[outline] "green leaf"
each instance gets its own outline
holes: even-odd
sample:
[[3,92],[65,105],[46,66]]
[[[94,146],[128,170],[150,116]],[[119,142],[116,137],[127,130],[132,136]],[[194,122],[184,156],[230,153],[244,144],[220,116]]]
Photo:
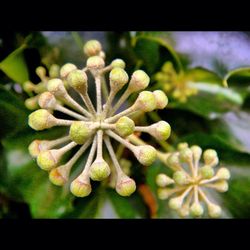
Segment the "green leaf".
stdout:
[[242,79],[243,78],[244,80],[246,77],[249,82],[250,78],[250,68],[248,67],[243,67],[241,68],[237,68],[228,72],[223,79],[223,85],[227,87],[228,87],[228,80],[229,82],[230,78],[234,78],[231,80],[235,80],[235,77],[237,80],[237,76],[238,77]]
[[21,99],[20,99],[15,95],[5,89],[1,86],[0,87],[0,117],[1,123],[0,138],[3,138],[14,134],[28,126],[27,123],[28,111],[25,107]]
[[23,45],[14,51],[10,54],[1,62],[0,63],[0,69],[10,78],[15,81],[19,83],[23,83],[29,79],[29,75],[27,66],[24,58],[23,51],[27,46],[28,45],[24,44]]

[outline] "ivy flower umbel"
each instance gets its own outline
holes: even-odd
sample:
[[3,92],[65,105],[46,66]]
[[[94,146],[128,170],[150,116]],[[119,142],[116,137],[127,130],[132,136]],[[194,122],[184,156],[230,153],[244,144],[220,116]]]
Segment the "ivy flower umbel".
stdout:
[[[223,167],[218,169],[216,173],[214,169],[217,165],[219,161],[216,151],[212,149],[207,149],[202,153],[202,149],[198,146],[195,145],[190,147],[185,143],[179,145],[179,151],[169,154],[166,161],[167,165],[174,171],[172,178],[171,178],[165,174],[159,174],[156,179],[156,182],[159,187],[158,192],[159,198],[164,200],[174,195],[169,201],[169,208],[176,210],[181,217],[185,217],[191,215],[195,217],[200,217],[204,212],[202,204],[203,202],[207,207],[209,217],[216,218],[221,215],[221,207],[211,201],[207,193],[209,189],[213,189],[219,192],[226,192],[228,189],[228,185],[227,181],[230,177],[230,173],[228,169]],[[200,162],[202,156],[205,163],[201,164]]]
[[[31,143],[29,147],[30,154],[37,159],[39,167],[49,172],[49,177],[52,183],[59,186],[63,185],[68,181],[70,173],[72,167],[83,153],[90,147],[90,151],[84,168],[80,175],[71,182],[70,189],[75,196],[82,197],[88,196],[91,192],[91,188],[90,179],[97,181],[101,181],[108,177],[111,173],[110,167],[104,158],[103,151],[103,144],[105,144],[116,171],[116,191],[123,196],[129,196],[135,191],[136,187],[134,180],[124,173],[116,157],[110,138],[114,139],[132,151],[140,163],[144,165],[151,165],[154,161],[156,157],[156,152],[155,148],[149,145],[137,146],[129,142],[126,137],[137,131],[146,132],[156,137],[161,140],[166,140],[170,134],[170,127],[167,122],[161,121],[148,127],[136,126],[133,120],[129,116],[138,111],[150,112],[156,109],[161,109],[165,108],[168,102],[167,96],[161,91],[143,91],[148,85],[150,80],[147,74],[143,70],[138,70],[133,73],[130,80],[125,70],[125,63],[120,59],[116,59],[109,65],[105,67],[104,59],[105,55],[98,41],[93,40],[86,43],[84,47],[84,52],[88,57],[86,67],[82,69],[78,69],[70,64],[64,65],[61,69],[61,79],[57,78],[49,80],[46,91],[40,95],[39,100],[40,109],[29,115],[29,125],[36,130],[41,130],[50,128],[56,126],[69,126],[69,134],[64,137],[52,141],[42,140],[36,140]],[[95,108],[88,94],[88,77],[86,73],[90,73],[94,77],[96,92],[96,106]],[[103,75],[109,71],[110,92],[105,103],[103,105],[102,94]],[[136,92],[140,92],[134,104],[128,108],[122,111],[117,113],[117,111],[124,102],[131,94]],[[68,93],[64,85],[63,80],[79,94],[85,105],[84,107],[72,98]],[[77,146],[80,148],[68,162],[62,164],[61,159],[64,154]],[[53,116],[51,112],[54,110],[60,111],[74,118],[71,120],[59,119]],[[116,95],[127,83],[127,88],[118,101],[114,105],[113,102]],[[61,105],[58,99],[71,108],[71,109]],[[56,148],[63,143],[64,147]]]
[[47,90],[47,85],[48,81],[52,78],[59,77],[60,67],[56,64],[54,64],[50,66],[49,71],[49,76],[46,75],[46,69],[42,66],[37,67],[36,69],[36,73],[38,77],[39,77],[41,81],[37,84],[35,84],[30,81],[25,82],[23,86],[24,91],[30,96],[30,97],[25,100],[25,105],[28,109],[33,110],[35,110],[39,108],[38,101],[40,94]]

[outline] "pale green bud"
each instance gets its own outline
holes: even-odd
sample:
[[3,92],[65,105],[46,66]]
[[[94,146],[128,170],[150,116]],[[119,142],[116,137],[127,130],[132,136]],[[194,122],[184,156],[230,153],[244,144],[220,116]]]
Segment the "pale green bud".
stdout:
[[101,52],[102,48],[101,43],[99,41],[95,40],[90,40],[84,45],[83,49],[84,53],[88,56],[93,56],[97,55]]
[[201,175],[204,179],[209,179],[213,177],[214,175],[214,170],[211,166],[207,165],[204,166],[199,169],[199,171]]
[[115,128],[117,132],[118,132],[120,136],[125,137],[126,137],[130,135],[134,132],[135,125],[133,120],[125,116],[121,117],[115,124]]
[[26,108],[28,108],[30,110],[37,110],[35,109],[39,108],[38,101],[38,97],[36,96],[32,97],[31,97],[25,100],[25,104]]
[[193,153],[193,155],[194,159],[198,161],[200,158],[202,153],[202,149],[198,146],[196,145],[194,145],[191,147],[190,148]]
[[131,79],[128,88],[131,92],[135,92],[140,91],[144,89],[149,85],[150,80],[149,76],[143,71],[141,70],[137,70],[132,74]]
[[170,123],[168,123],[164,121],[160,121],[148,127],[148,130],[150,134],[156,138],[156,139],[161,141],[166,140],[169,138],[171,132],[171,128],[169,124]]
[[86,64],[87,64],[87,68],[91,70],[99,70],[103,68],[104,68],[105,64],[103,58],[102,58],[99,56],[91,56],[93,57],[89,57]]
[[57,186],[62,186],[67,183],[68,177],[68,172],[66,166],[67,165],[62,165],[62,166],[52,169],[49,174],[49,178],[52,183]]
[[190,182],[187,175],[184,171],[177,171],[173,174],[173,178],[176,184],[179,185],[185,185],[190,183]]
[[62,66],[60,70],[60,74],[61,78],[66,78],[71,71],[72,73],[72,71],[77,69],[77,68],[74,64],[70,63],[66,63],[66,64]]
[[56,99],[52,93],[48,92],[46,92],[42,93],[39,97],[38,102],[39,106],[43,109],[53,109],[55,108],[57,103]]
[[217,182],[213,184],[213,189],[214,187],[217,191],[221,192],[225,192],[228,191],[228,184],[226,180],[221,180],[217,181]]
[[139,95],[134,104],[134,107],[139,110],[141,110],[145,112],[149,112],[154,110],[156,107],[156,101],[155,97],[152,92],[148,91],[142,91]]
[[35,111],[29,115],[29,119],[28,122],[29,126],[35,130],[42,130],[50,128],[56,125],[57,123],[57,119],[46,110],[44,109],[40,109],[36,111]]
[[50,171],[51,169],[56,167],[60,159],[61,154],[58,154],[58,150],[47,150],[39,153],[37,157],[37,163],[40,168],[46,171]]
[[205,163],[206,164],[208,165],[212,163],[218,158],[217,153],[215,150],[211,149],[208,149],[204,151],[203,156]]
[[46,69],[42,66],[40,66],[36,68],[36,74],[42,79],[45,75],[46,77]]
[[183,198],[181,197],[174,197],[176,198],[172,198],[168,201],[170,202],[168,203],[170,208],[174,210],[177,210],[181,208],[183,202]]
[[219,218],[221,214],[221,207],[215,204],[210,203],[208,206],[208,212],[210,217],[215,218]]
[[71,71],[68,75],[67,80],[70,86],[81,93],[86,93],[88,88],[87,81],[87,76],[85,72],[81,70],[73,70],[75,71]]
[[116,90],[117,91],[121,89],[128,81],[129,78],[128,75],[124,69],[116,67],[112,69],[109,75],[110,82],[110,86],[112,90]]
[[67,93],[67,92],[64,85],[63,81],[60,79],[54,78],[56,79],[52,79],[48,81],[48,83],[47,87],[48,91],[52,93],[54,95],[58,97],[64,97]]
[[49,70],[49,74],[50,78],[58,78],[60,75],[60,69],[59,65],[55,64],[52,64]]
[[78,144],[84,144],[85,141],[93,134],[95,130],[92,128],[90,127],[92,126],[83,121],[75,121],[71,124],[69,134],[71,139]]
[[178,168],[180,166],[180,162],[179,155],[178,153],[174,153],[170,155],[167,159],[167,165],[168,165],[172,168]]
[[168,188],[158,188],[157,193],[157,195],[160,200],[164,200],[168,199],[171,194],[172,196],[173,191],[172,193],[172,189]]
[[184,205],[185,206],[183,206],[177,211],[180,217],[185,218],[185,217],[189,216],[190,212],[190,211],[189,207]]
[[156,184],[160,187],[165,187],[174,183],[174,181],[169,177],[165,174],[158,174],[156,178]]
[[182,149],[180,152],[180,160],[184,162],[188,162],[192,161],[193,155],[193,153],[191,149],[187,148],[186,149]]
[[116,59],[112,61],[111,65],[114,69],[116,67],[124,69],[126,65],[124,61],[121,59]]
[[193,203],[191,207],[190,206],[190,211],[191,215],[195,217],[199,217],[203,214],[204,210],[202,206],[198,203]]
[[29,93],[30,92],[34,91],[35,87],[35,85],[30,81],[26,81],[25,83],[24,81],[23,87],[24,91]]
[[124,196],[129,196],[136,191],[136,186],[135,181],[126,175],[124,174],[122,174],[122,175],[118,177],[116,187],[116,191],[119,195]]
[[30,155],[35,158],[36,157],[37,157],[40,152],[45,150],[49,149],[48,144],[49,141],[45,140],[35,140],[31,142],[28,148]]
[[177,148],[178,151],[180,151],[184,149],[188,148],[188,143],[184,142],[182,143],[178,143]]
[[230,179],[230,173],[228,169],[226,168],[221,168],[217,171],[216,175],[218,178],[226,180]]
[[78,177],[71,183],[70,188],[72,194],[77,197],[85,197],[89,195],[91,193],[92,189],[91,187],[89,178],[86,176],[81,176],[81,175]]
[[161,90],[155,90],[154,92],[153,90],[154,97],[155,95],[156,103],[156,109],[163,109],[167,106],[168,102],[168,99],[165,93]]
[[101,181],[107,178],[110,174],[110,168],[106,161],[105,161],[102,159],[96,159],[92,164],[90,168],[90,173],[89,171],[90,177],[91,179],[95,181]]
[[134,152],[135,155],[138,160],[142,165],[149,166],[155,161],[156,157],[156,149],[153,147],[149,145],[144,145],[142,146],[136,146],[136,148]]

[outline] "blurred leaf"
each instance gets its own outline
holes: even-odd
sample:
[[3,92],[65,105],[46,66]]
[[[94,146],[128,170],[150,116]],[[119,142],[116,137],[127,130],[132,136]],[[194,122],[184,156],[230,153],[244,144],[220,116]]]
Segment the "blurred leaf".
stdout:
[[0,87],[0,117],[1,123],[0,138],[3,138],[7,136],[12,135],[25,128],[27,125],[28,110],[25,107],[23,103],[17,96],[6,90],[1,86]]
[[27,46],[28,45],[24,44],[23,45],[14,51],[9,55],[1,62],[0,63],[0,69],[10,78],[16,82],[21,83],[23,83],[29,79],[28,69],[24,58],[23,51]]
[[227,73],[223,79],[223,84],[224,86],[228,86],[228,82],[231,77],[236,77],[247,78],[249,82],[250,76],[250,68],[248,67],[241,67],[243,68],[238,68],[230,71]]

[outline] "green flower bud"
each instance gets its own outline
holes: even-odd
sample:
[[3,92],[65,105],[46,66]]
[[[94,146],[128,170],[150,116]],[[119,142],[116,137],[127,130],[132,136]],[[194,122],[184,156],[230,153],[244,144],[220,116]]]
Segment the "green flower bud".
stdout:
[[58,78],[60,75],[60,69],[59,65],[55,64],[52,64],[49,70],[49,74],[50,78]]
[[135,108],[142,111],[147,112],[153,111],[156,107],[156,101],[155,97],[152,92],[148,91],[142,91],[139,95],[134,104]]
[[38,102],[39,106],[43,109],[54,109],[57,103],[56,99],[53,94],[52,94],[49,92],[46,92],[42,93],[39,97]]
[[164,200],[168,199],[171,194],[173,193],[172,190],[173,189],[167,188],[158,188],[157,193],[157,195],[160,200]]
[[176,184],[179,185],[186,185],[190,183],[187,175],[184,171],[177,171],[173,174],[173,178]]
[[38,101],[38,96],[34,96],[34,97],[29,98],[25,100],[25,104],[26,108],[28,108],[30,110],[37,110],[35,109],[39,108]]
[[198,161],[200,158],[202,153],[202,149],[198,146],[196,145],[194,145],[191,147],[190,148],[193,153],[193,155],[194,159]]
[[115,124],[115,128],[117,132],[118,132],[120,136],[125,137],[126,137],[130,135],[134,132],[135,125],[133,120],[125,116],[121,117]]
[[188,148],[188,143],[184,142],[182,143],[178,143],[177,147],[178,151],[180,151],[184,149]]
[[128,87],[131,92],[135,92],[140,91],[144,89],[149,85],[150,80],[149,76],[143,71],[141,70],[137,70],[132,74],[130,82]]
[[56,125],[57,121],[55,117],[48,112],[48,111],[44,109],[40,109],[36,111],[35,111],[29,115],[29,118],[28,122],[29,126],[35,130],[42,130],[50,128]]
[[48,141],[44,140],[35,140],[31,142],[28,148],[29,152],[32,157],[36,158],[40,152],[45,150],[50,149],[47,146]]
[[177,211],[180,217],[185,218],[185,217],[189,216],[190,212],[190,211],[189,207],[184,205],[185,206],[183,206]]
[[68,75],[67,80],[70,86],[81,93],[86,93],[87,91],[88,86],[87,83],[87,76],[85,72],[81,70],[73,70],[75,71],[71,71]]
[[105,161],[102,159],[96,159],[92,164],[90,168],[90,178],[95,181],[101,181],[107,178],[110,174],[110,168],[106,161]]
[[191,149],[187,148],[186,149],[182,149],[180,152],[180,160],[184,162],[188,162],[192,161],[193,155],[193,153]]
[[38,156],[37,157],[37,163],[40,168],[46,171],[52,170],[51,169],[56,167],[59,161],[60,155],[57,150],[47,150],[45,151],[40,152]]
[[179,155],[178,153],[174,153],[170,155],[167,159],[167,165],[168,165],[172,168],[178,168],[180,165]]
[[217,191],[221,192],[225,192],[228,191],[228,184],[226,180],[220,180],[213,184],[213,189],[214,187]]
[[217,171],[216,175],[218,178],[226,180],[230,179],[230,173],[228,169],[226,168],[221,168]]
[[68,174],[66,170],[65,172],[65,166],[67,165],[62,165],[62,166],[52,169],[49,174],[49,178],[52,183],[57,186],[62,186],[67,183],[68,178]]
[[190,206],[190,211],[191,215],[195,217],[199,217],[203,214],[204,210],[202,206],[198,203],[193,203],[191,207]]
[[206,164],[208,165],[212,163],[218,158],[217,153],[215,150],[211,149],[208,149],[204,151],[203,156],[205,163]]
[[24,91],[29,93],[30,92],[34,91],[35,87],[35,86],[32,82],[28,81],[26,81],[23,85],[23,87]]
[[149,127],[149,133],[156,138],[156,139],[161,141],[166,140],[169,138],[171,132],[171,128],[169,124],[167,122],[163,121],[160,121],[150,126]]
[[77,178],[71,183],[70,188],[72,194],[77,197],[85,197],[89,195],[91,193],[92,189],[91,187],[89,178],[84,176],[80,176]]
[[149,145],[144,145],[142,146],[136,146],[136,150],[134,152],[135,155],[138,160],[142,165],[149,166],[155,161],[156,157],[156,149],[153,147]]
[[102,48],[101,43],[99,41],[95,40],[91,40],[89,41],[84,45],[83,49],[84,53],[88,56],[93,56],[97,55],[101,52]]
[[52,93],[54,95],[58,97],[62,97],[66,95],[67,93],[67,92],[64,85],[63,81],[60,79],[54,78],[56,79],[52,79],[48,81],[48,83],[47,87],[48,91]]
[[83,121],[75,121],[71,124],[69,134],[71,139],[78,144],[84,144],[85,141],[93,134],[95,130],[91,128],[91,126],[85,122]]
[[168,102],[168,99],[166,95],[163,91],[159,90],[155,90],[154,92],[153,90],[154,97],[155,95],[156,103],[156,108],[159,109],[163,109],[167,106]]
[[183,202],[183,198],[181,197],[174,197],[176,198],[172,198],[168,201],[170,202],[168,203],[170,208],[174,210],[177,210],[181,208]]
[[160,187],[165,187],[169,185],[174,183],[174,181],[169,177],[165,174],[158,174],[156,178],[156,184]]
[[221,207],[215,204],[210,203],[208,206],[208,212],[210,217],[215,218],[219,218],[221,214]]
[[119,195],[124,196],[129,196],[133,193],[134,193],[136,189],[136,185],[134,180],[128,177],[127,175],[123,174],[122,176],[118,177],[116,187],[116,191]]
[[110,86],[112,90],[119,90],[127,83],[129,78],[128,75],[124,69],[116,67],[112,69],[109,75],[110,82]]
[[66,78],[71,71],[72,73],[72,71],[77,69],[77,68],[74,64],[70,63],[67,63],[61,67],[60,72],[60,77],[62,78]]
[[119,67],[117,68],[125,69],[126,65],[124,61],[121,59],[116,59],[112,61],[111,66],[114,68]]
[[93,57],[89,57],[87,61],[87,68],[91,70],[98,70],[102,69],[105,65],[104,60],[99,56],[91,56]]
[[36,68],[36,74],[42,79],[45,75],[46,77],[46,69],[44,67],[40,66]]
[[214,175],[214,170],[211,166],[207,165],[204,166],[199,169],[199,171],[201,175],[204,179],[209,179],[213,177]]

